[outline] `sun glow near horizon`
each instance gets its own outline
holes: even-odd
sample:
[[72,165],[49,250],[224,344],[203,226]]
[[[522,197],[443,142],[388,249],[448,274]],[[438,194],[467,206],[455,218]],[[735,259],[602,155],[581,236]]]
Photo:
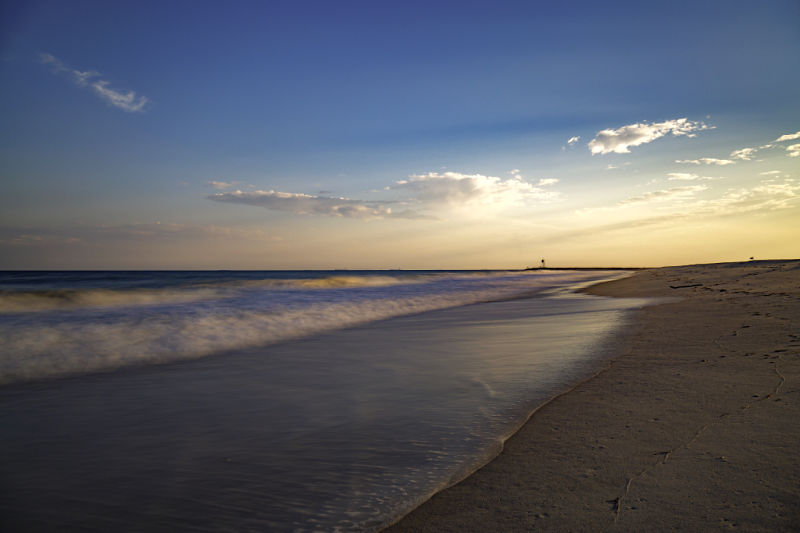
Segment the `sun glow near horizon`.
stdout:
[[[20,29],[4,46],[3,78],[18,80],[1,88],[5,116],[0,231],[0,269],[185,268],[305,269],[319,268],[523,268],[546,257],[553,266],[650,266],[800,256],[800,108],[792,91],[800,75],[784,67],[800,50],[798,6],[785,1],[766,7],[738,5],[749,14],[712,27],[704,25],[722,14],[706,5],[690,23],[680,13],[689,6],[619,8],[576,15],[551,6],[546,12],[512,1],[514,16],[497,7],[434,8],[423,21],[412,7],[372,7],[368,14],[346,5],[337,13],[244,3],[229,12],[198,14],[191,24],[227,55],[202,61],[184,52],[202,43],[195,37],[163,47],[182,11],[174,5],[152,20],[126,7],[97,10],[86,20],[66,4],[48,13],[17,6],[8,16]],[[706,41],[646,45],[642,56],[610,36],[621,29],[653,26],[694,35],[703,27]],[[104,53],[83,50],[75,31],[103,24],[118,30],[118,41],[105,39]],[[728,60],[732,55],[764,57],[748,76]],[[589,43],[598,43],[608,68],[604,72],[581,51]],[[479,27],[485,37],[482,43],[460,40],[459,50],[449,44]],[[400,39],[410,31],[430,36],[424,44]],[[704,58],[702,66],[675,61],[688,53]],[[576,49],[547,52],[571,37]],[[636,91],[645,75],[657,89]],[[141,34],[157,36],[153,44],[142,44]],[[214,83],[192,83],[209,72]],[[759,38],[739,39],[744,31]]]

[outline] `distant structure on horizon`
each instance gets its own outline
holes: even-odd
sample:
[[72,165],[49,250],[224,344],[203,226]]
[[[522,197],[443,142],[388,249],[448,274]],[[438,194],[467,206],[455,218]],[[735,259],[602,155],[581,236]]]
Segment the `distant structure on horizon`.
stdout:
[[541,259],[541,268],[546,268],[545,259]]

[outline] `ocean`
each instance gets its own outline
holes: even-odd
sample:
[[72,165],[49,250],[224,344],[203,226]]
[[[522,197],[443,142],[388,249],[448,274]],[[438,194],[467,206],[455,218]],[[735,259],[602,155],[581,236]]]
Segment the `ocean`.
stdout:
[[504,442],[540,404],[601,368],[605,344],[644,300],[593,297],[574,293],[574,288],[626,275],[618,271],[308,271],[0,272],[0,449],[0,529],[7,531],[95,530],[112,531],[378,531],[438,491],[462,478],[498,454]]

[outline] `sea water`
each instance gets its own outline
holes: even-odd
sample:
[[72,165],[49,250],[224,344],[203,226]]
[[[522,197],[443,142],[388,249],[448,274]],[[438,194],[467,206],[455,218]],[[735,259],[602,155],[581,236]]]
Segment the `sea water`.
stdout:
[[565,289],[621,275],[606,271],[334,271],[236,272],[8,272],[0,274],[0,490],[0,525],[5,530],[371,531],[385,526],[440,489],[460,479],[498,453],[503,442],[538,405],[596,369],[602,343],[642,301],[578,296]]

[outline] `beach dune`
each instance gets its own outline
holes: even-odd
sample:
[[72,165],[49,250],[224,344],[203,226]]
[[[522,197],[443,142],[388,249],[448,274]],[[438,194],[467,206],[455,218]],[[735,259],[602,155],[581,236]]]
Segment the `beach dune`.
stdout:
[[505,443],[504,451],[492,462],[455,486],[441,492],[386,531],[392,532],[457,531],[800,531],[800,270],[800,262],[787,260],[684,266],[641,271],[626,279],[597,285],[585,291],[600,296],[669,298],[638,311],[626,333],[615,342],[612,359],[598,374],[540,408],[522,429]]

